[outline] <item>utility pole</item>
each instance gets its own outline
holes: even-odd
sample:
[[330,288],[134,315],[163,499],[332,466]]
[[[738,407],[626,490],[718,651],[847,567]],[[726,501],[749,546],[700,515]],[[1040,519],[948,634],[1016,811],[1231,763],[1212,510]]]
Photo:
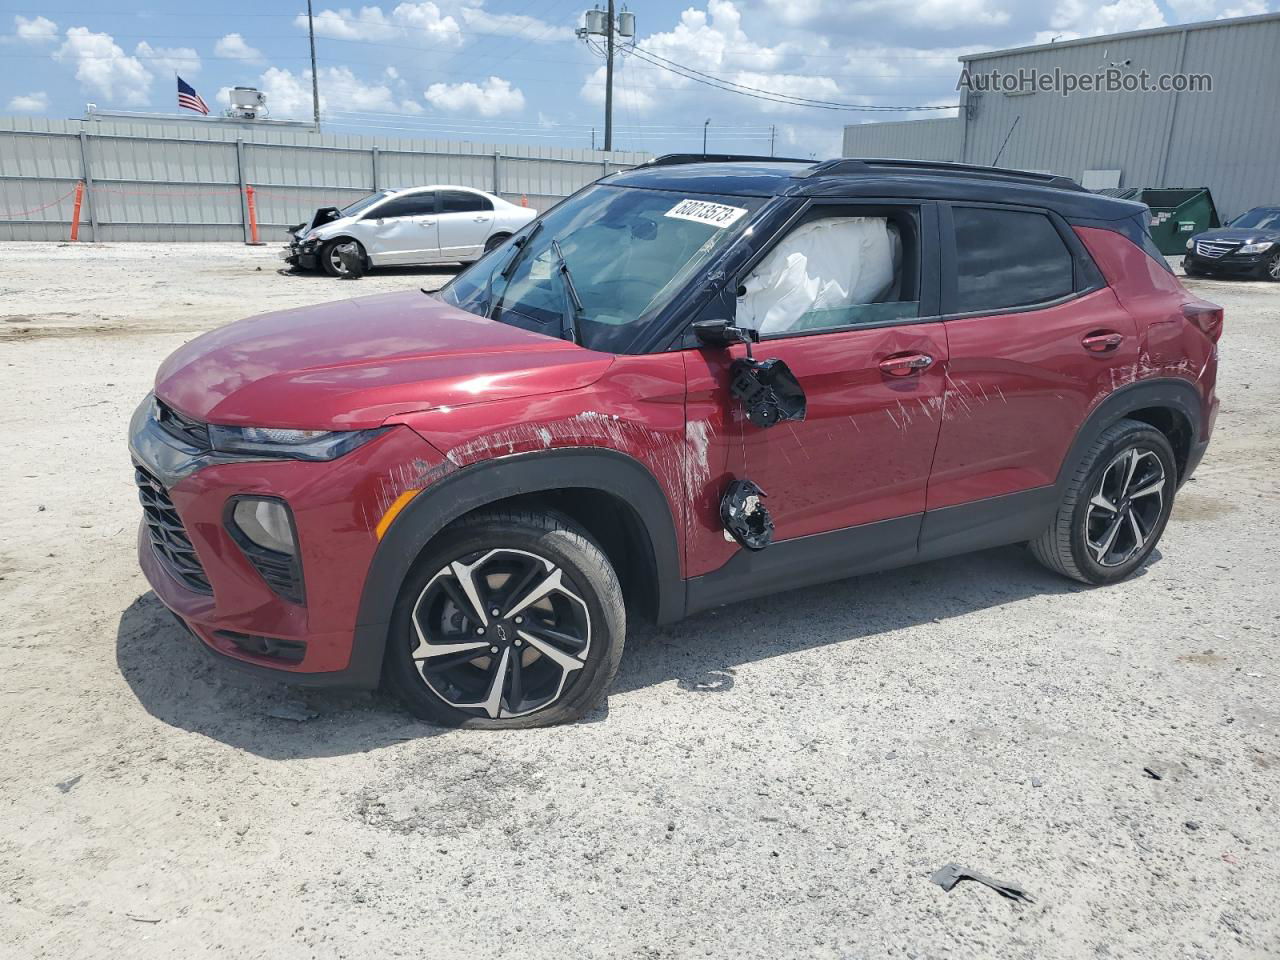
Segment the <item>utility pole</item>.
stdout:
[[776,125],[771,125],[770,130],[770,157],[773,157],[775,153],[775,141]]
[[604,149],[607,153],[612,150],[613,73],[614,60],[615,11],[614,0],[608,0],[607,9],[606,44],[606,76],[605,109]]
[[317,133],[320,128],[320,110],[318,94],[318,82],[312,0],[307,0],[307,10],[309,34],[313,98],[313,109],[314,123]]
[[[603,52],[606,70],[605,117],[603,150],[609,151],[613,150],[613,93],[614,59],[619,47],[616,37],[622,37],[621,50],[625,54],[628,49],[627,40],[634,46],[635,38],[635,15],[627,11],[625,4],[620,14],[615,14],[615,0],[607,0],[607,10],[601,10],[597,7],[585,13],[585,25],[576,31],[576,35],[586,43],[593,52],[599,55]],[[596,44],[601,36],[604,40],[603,51]]]
[[711,119],[707,118],[704,123],[702,154],[706,157],[707,151],[707,143],[708,129]]

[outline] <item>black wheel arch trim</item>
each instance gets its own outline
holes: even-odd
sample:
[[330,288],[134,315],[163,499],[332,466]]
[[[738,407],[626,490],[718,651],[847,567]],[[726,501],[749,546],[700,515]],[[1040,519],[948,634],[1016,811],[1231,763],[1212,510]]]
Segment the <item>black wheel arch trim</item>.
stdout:
[[[1077,464],[1100,434],[1114,423],[1136,411],[1153,408],[1168,408],[1183,416],[1191,428],[1190,444],[1192,453],[1202,442],[1202,398],[1196,388],[1186,380],[1171,378],[1153,378],[1122,387],[1109,394],[1090,415],[1077,433],[1071,447],[1060,468],[1055,486],[1061,492],[1068,482]],[[1195,464],[1189,461],[1183,467],[1183,475],[1178,478],[1181,483]]]
[[510,497],[569,488],[587,488],[615,496],[633,508],[647,537],[656,578],[657,622],[674,622],[685,614],[685,583],[680,576],[680,543],[670,508],[657,480],[645,466],[630,456],[603,448],[574,448],[521,454],[484,461],[457,470],[418,494],[391,523],[374,553],[362,592],[353,641],[352,661],[366,663],[375,656],[380,664],[395,603],[408,571],[430,541],[451,522],[468,513]]

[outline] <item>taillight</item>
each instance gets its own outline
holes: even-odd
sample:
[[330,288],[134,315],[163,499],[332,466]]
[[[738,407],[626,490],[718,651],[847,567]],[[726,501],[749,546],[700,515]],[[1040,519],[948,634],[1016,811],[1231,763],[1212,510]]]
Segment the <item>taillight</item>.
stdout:
[[1183,304],[1182,309],[1183,315],[1200,329],[1211,341],[1217,342],[1223,333],[1224,312],[1222,307],[1205,301],[1196,301]]

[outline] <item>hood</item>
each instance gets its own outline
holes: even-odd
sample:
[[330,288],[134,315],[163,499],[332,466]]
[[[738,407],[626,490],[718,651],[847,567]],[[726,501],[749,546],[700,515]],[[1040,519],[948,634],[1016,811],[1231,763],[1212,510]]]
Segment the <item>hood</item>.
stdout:
[[155,388],[157,397],[190,417],[212,423],[319,429],[361,429],[376,426],[394,414],[562,391],[585,386],[597,380],[612,362],[613,355],[589,350],[568,342],[473,315],[415,291],[359,298],[278,312],[243,320],[198,337],[177,350],[159,367]]
[[300,240],[319,239],[327,239],[339,233],[345,232],[357,221],[357,217],[342,217],[327,221],[313,226],[304,231],[300,236]]
[[1280,230],[1262,229],[1250,227],[1222,227],[1208,230],[1195,234],[1192,239],[1196,241],[1204,240],[1210,241],[1248,243],[1264,241],[1280,241]]

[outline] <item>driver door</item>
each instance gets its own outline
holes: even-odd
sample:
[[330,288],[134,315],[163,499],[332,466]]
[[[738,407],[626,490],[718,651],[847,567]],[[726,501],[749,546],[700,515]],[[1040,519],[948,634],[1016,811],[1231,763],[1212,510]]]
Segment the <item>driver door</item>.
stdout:
[[753,350],[756,360],[779,358],[790,368],[808,398],[803,421],[783,421],[765,429],[750,424],[727,389],[733,361],[747,356],[745,347],[700,349],[700,358],[689,357],[690,404],[728,404],[724,419],[737,438],[728,439],[731,474],[756,483],[767,495],[763,502],[774,523],[773,544],[757,554],[707,536],[691,546],[731,560],[739,588],[755,578],[767,578],[775,588],[854,574],[863,568],[908,561],[915,554],[933,455],[938,441],[948,354],[946,334],[938,315],[937,214],[933,204],[865,204],[815,203],[737,279],[736,325],[758,328],[762,338]]

